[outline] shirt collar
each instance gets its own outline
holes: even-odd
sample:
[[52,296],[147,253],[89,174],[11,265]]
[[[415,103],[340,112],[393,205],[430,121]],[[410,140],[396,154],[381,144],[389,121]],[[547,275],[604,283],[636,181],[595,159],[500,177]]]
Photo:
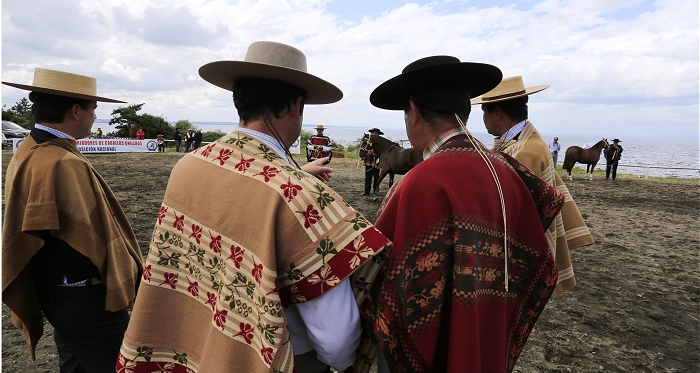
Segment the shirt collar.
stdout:
[[528,119],[525,119],[509,129],[507,132],[500,136],[500,139],[505,141],[514,139],[524,128],[527,123]]
[[441,146],[446,142],[453,137],[465,133],[462,129],[458,127],[454,127],[447,131],[442,134],[433,140],[426,148],[423,152],[423,160],[427,159],[435,153],[439,148]]
[[246,128],[238,127],[233,131],[241,132],[252,137],[268,146],[280,156],[284,160],[288,163],[290,162],[287,158],[286,153],[279,141],[273,137],[261,132]]
[[37,129],[50,133],[59,138],[63,138],[70,139],[76,141],[74,137],[67,134],[63,132],[50,127],[44,126],[40,124],[37,123],[33,126]]

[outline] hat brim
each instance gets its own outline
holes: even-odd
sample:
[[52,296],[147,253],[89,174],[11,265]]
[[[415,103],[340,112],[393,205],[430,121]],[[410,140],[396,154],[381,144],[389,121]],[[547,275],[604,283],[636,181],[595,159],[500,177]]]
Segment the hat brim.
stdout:
[[412,93],[429,87],[450,86],[466,88],[472,97],[476,97],[493,89],[499,84],[502,78],[502,72],[495,66],[481,63],[459,62],[459,63],[435,65],[407,72],[390,79],[378,86],[370,95],[370,103],[378,108],[390,110],[403,110],[403,107]]
[[510,100],[517,98],[522,97],[536,93],[541,91],[551,86],[549,85],[540,85],[538,86],[534,86],[525,88],[525,92],[515,95],[493,99],[489,99],[485,100],[481,97],[475,98],[470,101],[472,105],[493,103],[498,102]]
[[13,83],[3,81],[2,84],[25,90],[56,95],[88,100],[93,101],[105,102],[118,103],[127,103],[123,101],[97,96],[88,95],[77,93],[64,91],[29,85]]
[[302,71],[273,65],[242,61],[216,61],[203,65],[199,70],[199,75],[208,82],[221,88],[232,91],[236,80],[244,77],[270,79],[294,85],[303,89],[308,93],[304,104],[327,104],[336,102],[342,99],[343,95],[342,91],[334,85],[320,78]]

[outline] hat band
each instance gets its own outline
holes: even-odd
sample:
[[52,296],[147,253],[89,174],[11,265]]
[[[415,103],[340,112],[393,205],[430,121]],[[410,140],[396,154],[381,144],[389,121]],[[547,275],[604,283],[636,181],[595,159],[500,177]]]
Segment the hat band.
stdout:
[[521,90],[523,91],[519,91],[505,94],[496,96],[484,97],[482,97],[482,100],[485,101],[489,101],[504,98],[510,97],[526,93],[526,90]]

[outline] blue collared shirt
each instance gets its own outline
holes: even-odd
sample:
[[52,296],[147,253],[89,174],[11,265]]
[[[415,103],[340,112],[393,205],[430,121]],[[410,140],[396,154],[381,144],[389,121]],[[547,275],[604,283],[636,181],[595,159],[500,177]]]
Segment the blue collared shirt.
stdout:
[[500,139],[505,141],[514,139],[524,128],[528,121],[529,120],[525,119],[509,129],[509,130],[502,135],[501,134]]
[[50,133],[59,138],[63,138],[70,139],[75,141],[76,139],[73,137],[63,132],[50,127],[44,126],[38,123],[33,126],[37,129]]

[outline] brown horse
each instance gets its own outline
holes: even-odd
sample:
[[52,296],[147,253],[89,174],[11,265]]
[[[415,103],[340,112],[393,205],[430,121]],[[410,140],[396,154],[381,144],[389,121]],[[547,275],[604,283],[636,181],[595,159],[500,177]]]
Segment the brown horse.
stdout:
[[576,163],[582,163],[587,165],[585,179],[589,179],[589,168],[590,170],[590,180],[593,179],[592,175],[595,167],[600,158],[601,150],[605,149],[607,150],[609,145],[606,139],[604,138],[589,149],[584,149],[578,146],[572,146],[567,148],[563,165],[563,169],[567,170],[569,180],[572,180],[571,171]]
[[373,148],[379,159],[380,174],[377,181],[374,186],[374,194],[378,196],[379,186],[386,175],[389,174],[389,187],[393,186],[394,174],[405,174],[416,165],[422,161],[422,156],[413,148],[404,148],[393,142],[379,135],[371,134],[364,134],[362,138],[359,150],[360,157],[363,158],[368,149]]

